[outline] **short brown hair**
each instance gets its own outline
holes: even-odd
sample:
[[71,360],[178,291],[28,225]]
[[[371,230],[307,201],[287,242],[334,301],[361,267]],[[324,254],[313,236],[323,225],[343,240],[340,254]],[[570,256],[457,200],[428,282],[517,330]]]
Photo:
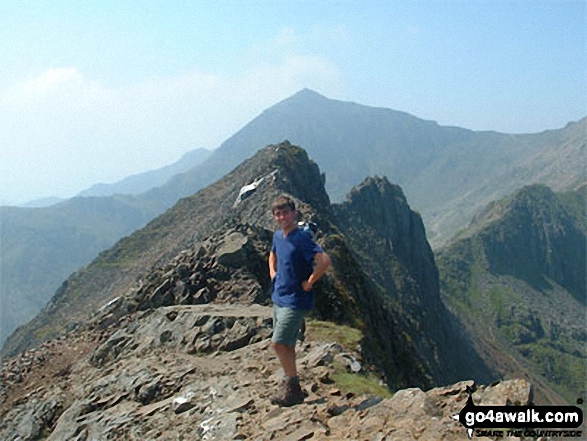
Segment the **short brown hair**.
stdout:
[[281,210],[287,208],[288,208],[292,211],[296,211],[295,203],[292,199],[287,196],[283,195],[281,195],[276,198],[275,199],[272,204],[272,213],[273,213],[277,210]]

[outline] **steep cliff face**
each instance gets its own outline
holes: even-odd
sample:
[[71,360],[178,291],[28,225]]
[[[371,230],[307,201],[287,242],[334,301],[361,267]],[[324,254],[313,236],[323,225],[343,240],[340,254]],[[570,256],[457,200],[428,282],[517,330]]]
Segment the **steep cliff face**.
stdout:
[[338,207],[338,221],[344,231],[351,239],[355,247],[363,252],[364,257],[372,261],[369,270],[398,299],[406,311],[416,315],[424,308],[434,309],[439,305],[438,284],[438,275],[432,250],[429,245],[421,217],[411,209],[400,187],[396,185],[391,185],[386,178],[369,178],[350,192],[348,200]]
[[367,327],[373,332],[374,352],[386,354],[383,359],[388,371],[409,373],[402,385],[408,384],[416,377],[426,379],[431,384],[445,383],[469,376],[485,381],[492,379],[492,373],[478,357],[470,342],[460,336],[459,323],[446,309],[439,296],[439,278],[432,251],[427,240],[421,217],[411,209],[400,187],[392,184],[385,178],[369,178],[352,191],[344,203],[334,206],[338,225],[349,242],[358,262],[370,281],[369,287],[373,292],[372,297],[362,302],[366,320],[371,324]]
[[574,295],[579,301],[584,303],[587,292],[586,257],[585,233],[581,231],[578,220],[571,217],[553,191],[545,186],[538,185],[526,187],[515,194],[510,200],[504,201],[491,209],[477,222],[483,222],[484,218],[494,217],[496,212],[503,213],[500,217],[500,222],[492,222],[480,235],[486,253],[490,272],[495,274],[510,275],[523,280],[538,289],[548,283],[546,279],[550,279],[558,283]]
[[583,209],[576,209],[581,189],[573,194],[558,195],[545,186],[536,185],[522,189],[506,199],[495,202],[485,209],[455,243],[440,252],[437,259],[441,274],[442,296],[466,323],[473,338],[486,345],[489,356],[504,375],[517,375],[526,368],[540,394],[548,395],[554,389],[572,403],[582,394],[586,378],[585,373],[587,335],[585,330],[586,278],[586,252],[587,238],[584,227],[584,201],[579,204]]

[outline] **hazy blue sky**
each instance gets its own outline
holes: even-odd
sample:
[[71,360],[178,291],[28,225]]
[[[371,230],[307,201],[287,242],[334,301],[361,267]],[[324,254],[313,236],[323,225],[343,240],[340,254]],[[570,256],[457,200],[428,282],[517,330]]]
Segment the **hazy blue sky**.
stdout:
[[333,98],[409,112],[418,117],[476,130],[527,133],[562,127],[587,115],[587,21],[585,0],[453,1],[295,1],[243,0],[177,1],[1,0],[0,11],[0,203],[18,203],[45,196],[69,197],[97,182],[112,182],[132,174],[172,163],[184,153],[198,147],[214,148],[269,106],[306,87]]

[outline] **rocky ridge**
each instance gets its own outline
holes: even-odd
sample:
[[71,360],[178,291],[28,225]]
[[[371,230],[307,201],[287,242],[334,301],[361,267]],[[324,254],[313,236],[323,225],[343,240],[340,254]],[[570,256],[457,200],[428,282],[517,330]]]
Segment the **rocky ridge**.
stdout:
[[[382,179],[367,180],[347,206],[332,206],[324,189],[324,177],[303,150],[286,142],[265,148],[218,183],[183,201],[158,219],[104,253],[87,268],[68,279],[30,332],[36,336],[68,325],[69,334],[21,354],[3,366],[0,434],[8,439],[304,439],[439,439],[462,439],[465,431],[449,417],[462,408],[466,382],[444,389],[430,389],[460,374],[462,381],[482,375],[467,360],[476,355],[467,345],[451,349],[446,343],[462,342],[434,306],[439,304],[438,291],[422,289],[437,284],[433,259],[426,241],[420,217],[410,209],[401,192]],[[280,378],[278,363],[269,347],[271,312],[267,306],[269,282],[267,260],[273,225],[269,207],[275,195],[285,192],[293,196],[304,219],[314,221],[319,226],[316,237],[333,258],[332,268],[317,285],[317,302],[313,318],[354,327],[364,336],[349,347],[336,343],[337,339],[313,335],[311,321],[306,341],[298,347],[302,381],[308,394],[305,404],[286,410],[269,405],[269,398]],[[513,402],[525,403],[532,398],[529,384],[516,381],[479,389],[478,401],[488,399],[483,391]],[[378,253],[387,253],[383,267],[371,272],[363,249],[355,244],[362,238],[351,231],[353,222],[360,222],[374,237]],[[356,213],[350,223],[340,219],[353,203],[361,206],[361,193],[375,198],[374,204],[387,206],[380,218],[367,210],[367,220]],[[348,390],[345,381],[397,391],[392,398]],[[393,273],[397,285],[387,287],[382,282]],[[411,243],[401,243],[408,236]]]
[[491,218],[493,212],[503,213],[498,221],[489,222],[477,221],[485,226],[479,235],[483,243],[491,273],[511,275],[524,280],[538,288],[546,283],[545,278],[550,279],[561,285],[584,304],[587,294],[587,275],[585,269],[587,265],[586,233],[581,230],[579,223],[565,208],[555,193],[548,187],[541,185],[523,187],[509,198],[498,202],[483,216]]
[[[178,304],[227,303],[266,303],[269,279],[266,261],[274,225],[270,209],[273,198],[283,192],[295,199],[303,220],[311,220],[318,225],[317,240],[327,249],[333,260],[332,269],[317,286],[315,317],[356,327],[364,332],[365,357],[386,372],[386,384],[395,389],[413,386],[427,388],[468,378],[487,382],[496,378],[478,360],[470,344],[459,338],[451,317],[439,309],[438,281],[431,250],[427,242],[421,218],[411,210],[402,193],[379,180],[368,180],[340,207],[331,205],[324,187],[325,177],[304,150],[287,142],[265,147],[216,183],[183,200],[144,228],[123,239],[85,268],[72,275],[63,285],[41,314],[11,337],[5,346],[6,354],[14,354],[26,347],[87,320],[88,313],[120,297],[112,321],[137,310]],[[381,248],[378,263],[364,259],[364,247],[382,241],[391,246]],[[351,228],[353,223],[364,226],[374,237],[362,237]],[[351,207],[386,206],[383,213],[364,210],[364,215]],[[380,229],[372,227],[373,222],[383,223]]]
[[[455,243],[438,253],[437,260],[442,275],[441,288],[444,301],[463,318],[473,339],[490,348],[489,358],[501,365],[495,368],[505,374],[518,375],[525,370],[530,373],[537,395],[554,402],[574,402],[585,397],[587,355],[585,351],[587,336],[585,328],[586,274],[587,239],[584,227],[584,202],[568,205],[568,200],[582,200],[579,191],[556,195],[548,186],[536,185],[524,188],[509,197],[489,205]],[[512,358],[516,361],[504,363],[504,358]]]
[[[361,353],[335,343],[308,338],[298,344],[301,379],[308,396],[303,404],[288,409],[270,405],[269,396],[276,388],[280,378],[279,365],[269,345],[271,309],[263,306],[192,305],[163,307],[134,313],[120,323],[104,327],[108,306],[84,329],[79,329],[58,340],[48,343],[4,365],[2,371],[3,403],[0,407],[0,437],[8,441],[41,439],[54,440],[90,440],[122,439],[129,440],[227,440],[240,439],[263,440],[348,439],[409,440],[466,439],[465,429],[451,417],[464,407],[467,397],[466,388],[474,383],[469,381],[427,391],[415,388],[397,391],[391,399],[343,391],[332,378],[341,366],[358,377],[363,369]],[[533,399],[531,387],[525,380],[513,380],[478,388],[473,398],[477,404],[526,404]]]

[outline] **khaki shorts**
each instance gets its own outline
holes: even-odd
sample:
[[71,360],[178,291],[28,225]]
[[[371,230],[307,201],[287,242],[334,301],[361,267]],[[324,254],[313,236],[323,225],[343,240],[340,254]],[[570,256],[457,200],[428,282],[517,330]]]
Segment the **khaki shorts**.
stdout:
[[272,342],[275,343],[290,346],[295,346],[300,332],[301,327],[305,317],[309,311],[307,310],[296,310],[291,308],[283,307],[274,304],[273,331]]

